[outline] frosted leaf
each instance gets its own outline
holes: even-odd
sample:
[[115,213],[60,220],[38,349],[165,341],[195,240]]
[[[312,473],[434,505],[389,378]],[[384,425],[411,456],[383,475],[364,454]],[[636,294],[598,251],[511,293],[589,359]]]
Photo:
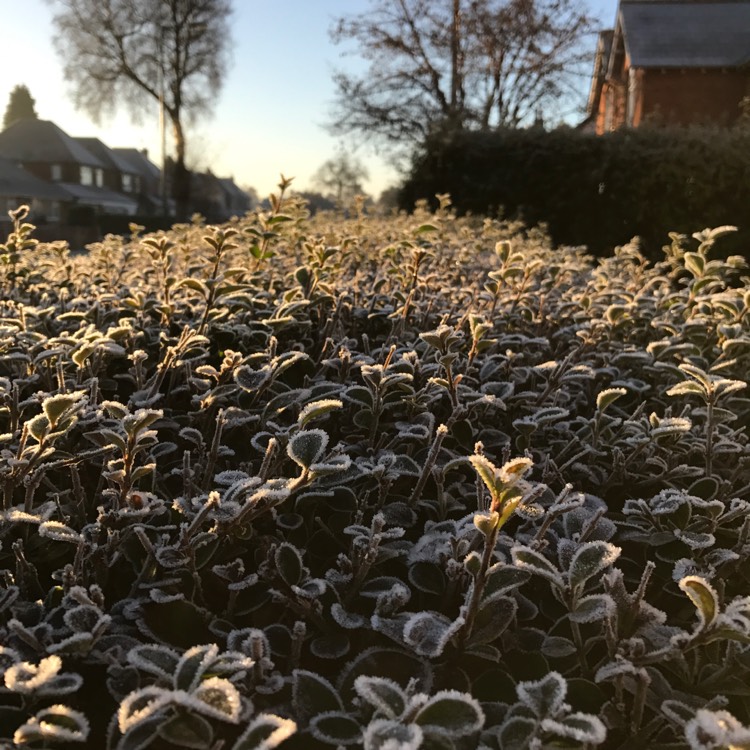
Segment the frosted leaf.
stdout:
[[410,617],[404,626],[403,635],[404,641],[414,648],[415,652],[422,656],[435,657],[441,655],[450,638],[464,625],[464,619],[460,617],[452,621],[443,615],[435,612],[420,612]]
[[613,403],[623,396],[627,394],[627,389],[623,388],[612,388],[601,391],[597,396],[596,403],[598,411],[603,412]]
[[705,709],[699,709],[694,718],[685,725],[685,736],[691,750],[715,750],[719,748],[731,750],[735,748],[739,750],[750,745],[750,728],[744,726],[730,713],[726,711],[712,711]]
[[558,672],[552,671],[540,680],[519,682],[516,689],[519,700],[534,712],[538,718],[555,717],[561,709],[567,692],[567,684],[564,678]]
[[163,645],[153,644],[148,644],[135,647],[128,652],[127,659],[134,666],[141,670],[160,678],[171,681],[174,672],[180,659],[178,652],[173,649]]
[[651,430],[651,436],[655,438],[680,434],[689,432],[692,427],[692,423],[689,419],[680,417],[672,417],[658,419],[657,424]]
[[469,694],[454,690],[443,690],[430,697],[419,710],[414,718],[414,722],[422,727],[425,732],[438,729],[441,735],[451,738],[464,737],[480,730],[484,723],[485,717],[479,702]]
[[2,674],[11,666],[17,662],[21,661],[21,656],[17,651],[9,647],[0,645],[0,674]]
[[640,673],[638,668],[630,661],[618,655],[615,660],[606,664],[598,669],[594,678],[596,683],[607,681],[623,675],[637,675]]
[[368,620],[363,616],[357,613],[347,612],[338,602],[331,605],[331,614],[336,624],[345,629],[357,629],[366,627]]
[[185,600],[185,595],[181,593],[168,594],[159,588],[154,588],[149,591],[149,596],[152,601],[162,604],[178,601]]
[[121,703],[117,713],[118,728],[123,735],[131,728],[173,702],[174,692],[155,686],[147,686],[131,693],[126,696]]
[[696,607],[699,620],[698,630],[702,631],[711,626],[715,621],[719,612],[718,594],[705,578],[694,575],[683,577],[678,583],[679,587],[691,600]]
[[318,477],[325,476],[346,471],[351,467],[352,461],[348,455],[332,456],[326,462],[315,462],[309,466],[309,470]]
[[[47,649],[48,653],[79,654],[89,652],[94,644],[94,636],[89,632],[77,632],[70,636],[48,646]],[[50,686],[54,689],[55,681],[53,681]],[[65,675],[66,678],[72,675]]]
[[38,532],[40,536],[52,539],[58,541],[67,542],[77,544],[82,541],[82,537],[72,529],[64,524],[56,521],[46,521],[39,526]]
[[305,670],[295,670],[293,674],[292,695],[292,704],[295,716],[305,721],[321,713],[328,711],[343,711],[344,707],[338,692],[327,679],[316,673]]
[[583,587],[588,580],[602,572],[620,556],[622,549],[605,541],[592,541],[583,543],[573,555],[568,570],[569,584],[571,588]]
[[747,636],[750,636],[750,597],[739,597],[732,600],[725,608],[723,613],[719,615],[716,623],[727,626]]
[[499,476],[502,482],[508,485],[515,485],[533,466],[533,462],[530,458],[524,457],[518,457],[507,462],[499,469]]
[[550,581],[559,588],[563,589],[565,585],[561,572],[549,561],[541,554],[530,548],[520,545],[514,545],[511,549],[511,555],[513,563],[516,567],[541,576]]
[[204,673],[216,658],[219,651],[217,644],[195,646],[187,650],[180,659],[174,671],[174,688],[184,690],[189,692],[194,690],[199,684]]
[[309,403],[300,411],[297,422],[300,427],[305,427],[311,421],[327,414],[335,410],[343,408],[343,402],[338,399],[323,399]]
[[328,745],[334,745],[338,747],[359,744],[361,740],[362,730],[358,721],[348,714],[342,711],[329,711],[318,715],[310,722],[310,732],[314,738]]
[[51,655],[41,660],[38,665],[26,662],[17,663],[6,670],[4,677],[5,687],[12,691],[26,695],[31,694],[53,680],[59,672],[62,666],[62,661],[59,656]]
[[361,675],[355,679],[354,687],[358,695],[390,719],[396,719],[402,715],[406,706],[406,695],[400,686],[393,680],[383,677]]
[[236,741],[231,750],[271,750],[279,745],[296,732],[297,726],[294,721],[271,714],[261,713],[254,718]]
[[311,429],[298,432],[290,438],[287,448],[287,452],[290,458],[303,468],[307,469],[313,464],[319,461],[324,452],[329,440],[328,434],[324,431],[320,429]]
[[13,740],[15,744],[24,744],[35,741],[46,740],[53,741],[84,742],[88,737],[90,730],[89,723],[84,714],[61,704],[55,704],[39,711],[15,731]]
[[363,750],[418,750],[423,740],[423,733],[421,728],[415,724],[406,725],[387,719],[375,719],[368,724],[363,734]]
[[587,745],[597,745],[604,742],[607,734],[605,725],[594,715],[577,712],[570,714],[559,720],[547,718],[542,721],[541,726],[542,730],[562,737],[568,738]]
[[194,708],[204,714],[216,718],[235,723],[239,722],[242,703],[239,691],[228,679],[216,677],[211,677],[200,684],[189,696],[190,700],[186,701],[185,696],[181,694],[179,702],[183,705]]

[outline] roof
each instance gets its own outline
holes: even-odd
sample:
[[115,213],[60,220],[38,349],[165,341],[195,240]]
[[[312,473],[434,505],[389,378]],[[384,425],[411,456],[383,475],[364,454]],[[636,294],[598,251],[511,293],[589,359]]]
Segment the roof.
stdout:
[[690,0],[679,2],[664,0],[623,0],[620,4],[618,18],[624,32],[625,46],[633,68],[695,67],[700,68],[725,67],[737,67],[750,63],[750,3],[746,0],[704,0],[695,2]]
[[120,155],[100,140],[96,138],[83,138],[77,137],[73,139],[85,148],[105,164],[107,168],[116,170],[122,172],[136,174],[138,171],[132,162]]
[[10,160],[0,158],[0,196],[11,198],[33,198],[62,201],[70,200],[70,195],[63,189],[56,184],[37,178]]
[[0,157],[22,162],[71,163],[101,168],[106,166],[96,156],[50,121],[35,119],[24,119],[15,122],[0,133]]
[[93,186],[88,186],[72,183],[59,183],[64,189],[74,197],[79,204],[101,207],[111,212],[120,213],[135,214],[138,204],[137,199],[106,189]]
[[234,181],[235,180],[231,177],[226,178],[217,178],[223,190],[232,198],[250,202],[249,201],[249,197]]
[[135,148],[113,148],[112,150],[116,155],[132,165],[136,173],[149,179],[154,179],[158,180],[160,177],[160,169],[153,163],[148,158],[147,154]]

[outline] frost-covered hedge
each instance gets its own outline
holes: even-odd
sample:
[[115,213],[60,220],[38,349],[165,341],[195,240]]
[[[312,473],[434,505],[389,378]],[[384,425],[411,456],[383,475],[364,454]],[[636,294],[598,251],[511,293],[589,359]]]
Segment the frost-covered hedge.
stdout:
[[308,219],[303,206],[283,199],[283,190],[269,210],[218,228],[187,224],[162,234],[107,239],[74,258],[63,243],[37,244],[21,210],[1,255],[0,348],[0,745],[10,747],[174,748],[315,748],[520,750],[524,748],[720,748],[750,746],[750,456],[746,381],[750,357],[750,285],[742,259],[711,260],[724,229],[676,239],[662,261],[652,266],[631,246],[600,262],[505,223],[456,219],[444,203],[435,215]]
[[433,138],[416,161],[400,196],[401,206],[410,209],[418,199],[432,199],[436,193],[450,193],[459,212],[521,217],[529,224],[545,223],[557,244],[584,245],[597,254],[611,255],[612,249],[639,235],[648,258],[659,261],[668,232],[692,233],[698,227],[739,224],[741,232],[724,246],[747,256],[750,234],[747,219],[750,202],[750,129],[695,128],[689,129],[642,128],[621,130],[602,136],[566,129],[547,132],[540,130],[510,130],[486,133],[466,132],[447,139]]

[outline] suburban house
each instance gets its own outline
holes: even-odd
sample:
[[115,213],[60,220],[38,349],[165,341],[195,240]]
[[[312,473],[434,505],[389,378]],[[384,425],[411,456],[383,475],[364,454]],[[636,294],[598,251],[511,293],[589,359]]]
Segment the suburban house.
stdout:
[[82,209],[109,214],[134,215],[137,208],[137,200],[105,187],[104,176],[108,164],[75,139],[69,136],[52,122],[32,118],[16,121],[0,133],[0,157],[10,160],[37,178],[55,184],[68,194],[68,200],[63,202],[63,221],[67,223],[71,219],[70,212]]
[[[30,205],[30,221],[45,228],[40,233],[51,235],[59,229],[59,239],[73,238],[77,244],[93,241],[103,233],[126,231],[131,219],[149,225],[149,218],[158,226],[163,225],[164,215],[172,220],[175,215],[175,202],[169,196],[169,185],[163,185],[161,171],[149,160],[146,152],[131,148],[111,148],[97,138],[72,138],[51,121],[27,118],[15,122],[0,133],[0,208],[5,207],[0,218],[0,226],[8,227],[7,211],[23,203]],[[249,197],[229,178],[218,178],[209,173],[193,173],[193,193],[190,210],[201,212],[210,222],[222,222],[234,215],[243,215],[250,207]]]
[[70,201],[70,194],[58,185],[41,179],[17,165],[13,161],[0,158],[0,210],[0,222],[10,224],[9,212],[24,204],[29,205],[33,217],[40,223],[49,223],[60,222],[62,207]]
[[210,222],[223,222],[234,216],[241,216],[251,209],[251,202],[249,196],[237,186],[232,178],[219,178],[209,170],[203,173],[193,172],[191,178],[192,201],[194,210],[200,213]]
[[750,96],[750,3],[746,0],[620,0],[614,29],[600,32],[584,128],[600,134],[624,127],[637,127],[645,123],[682,125],[713,123],[727,125],[737,120],[742,111],[742,102]]

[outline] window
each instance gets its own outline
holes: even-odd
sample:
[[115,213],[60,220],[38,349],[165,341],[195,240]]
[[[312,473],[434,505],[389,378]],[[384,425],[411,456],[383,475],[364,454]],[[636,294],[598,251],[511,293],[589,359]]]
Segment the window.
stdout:
[[129,193],[133,192],[134,187],[133,182],[133,175],[129,174],[122,174],[122,191]]
[[58,164],[52,164],[50,168],[51,172],[51,179],[54,181],[62,181],[62,165]]
[[104,176],[103,169],[99,168],[95,170],[95,179],[97,187],[102,188],[104,184]]
[[94,184],[94,171],[91,167],[82,165],[80,168],[80,184],[86,186],[90,186]]

